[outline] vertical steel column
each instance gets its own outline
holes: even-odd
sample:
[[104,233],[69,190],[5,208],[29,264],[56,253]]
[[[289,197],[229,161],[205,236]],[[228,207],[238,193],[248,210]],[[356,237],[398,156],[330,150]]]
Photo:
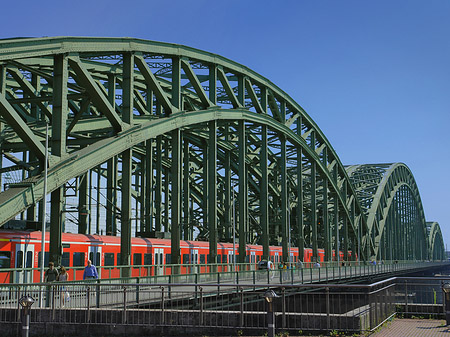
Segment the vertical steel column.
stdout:
[[161,231],[162,221],[161,217],[162,211],[162,153],[162,136],[157,136],[156,139],[156,164],[155,162],[156,170],[155,193],[155,231]]
[[[302,149],[300,146],[297,149],[297,201],[296,218],[297,234],[298,232],[297,240],[297,244],[299,252],[299,260],[304,262],[304,250],[305,248],[303,210],[303,163],[302,156],[303,158]],[[296,134],[301,138],[302,130],[302,119],[300,115],[297,119]]]
[[261,216],[262,238],[263,253],[262,258],[268,260],[270,255],[269,246],[269,219],[268,190],[268,147],[267,143],[268,139],[267,130],[267,126],[262,124],[261,131],[261,152],[260,156],[261,174],[260,198],[261,206]]
[[289,253],[290,242],[288,242],[289,235],[288,234],[288,218],[287,214],[288,210],[288,193],[287,178],[286,155],[286,139],[284,135],[280,135],[281,155],[280,161],[281,171],[281,177],[280,182],[281,186],[281,219],[282,245],[282,256],[283,262],[288,262],[290,258]]
[[330,227],[328,211],[328,180],[325,176],[323,179],[322,194],[322,218],[324,234],[324,245],[325,261],[331,261],[331,250]]
[[[131,191],[133,182],[132,173],[132,149],[128,149],[122,152],[122,175],[121,198],[121,264],[125,266],[130,266],[131,262],[131,229],[132,225],[131,220]],[[123,55],[123,80],[122,87],[123,91],[122,100],[122,118],[124,122],[130,125],[133,125],[133,109],[134,85],[133,81],[134,67],[134,56],[128,52]],[[131,267],[122,269],[122,277],[127,277],[131,276]]]
[[217,234],[217,137],[216,133],[217,123],[216,121],[210,121],[208,124],[209,129],[208,152],[208,215],[209,240],[210,254],[211,261],[217,261],[217,244],[218,243]]
[[[116,192],[116,171],[117,173],[116,161],[114,157],[107,160],[106,177],[106,210],[106,235],[116,235],[115,227],[114,222],[115,224]],[[109,73],[108,78],[108,101],[115,110],[116,79],[115,75]],[[99,189],[101,188],[100,184],[96,187]],[[100,175],[100,168],[99,173]]]
[[[169,222],[170,202],[170,173],[171,169],[164,168],[164,216],[163,220],[164,226],[164,230],[165,232],[169,232],[171,231],[171,227]],[[170,143],[169,139],[166,138],[164,144],[165,149],[164,150],[164,155],[166,162],[170,160],[169,156],[170,148]]]
[[153,139],[148,139],[145,143],[145,149],[146,147],[145,156],[145,173],[144,177],[145,195],[143,204],[144,212],[145,229],[143,230],[147,233],[150,233],[153,229]]
[[[66,125],[68,110],[68,103],[67,99],[68,91],[67,85],[68,81],[68,63],[66,55],[56,55],[54,58],[53,96],[52,125],[51,154],[62,158],[66,153]],[[62,246],[61,239],[62,241],[63,213],[63,209],[65,201],[64,196],[64,186],[58,188],[51,193],[51,212],[50,242],[50,261],[54,262],[56,266],[60,265],[61,259]]]
[[[100,235],[100,225],[101,201],[100,203],[101,193],[100,189],[101,187],[101,173],[102,169],[101,165],[98,165],[96,170],[97,174],[97,184],[96,189],[97,187],[96,200],[96,233]],[[108,200],[106,200],[105,205],[108,205]]]
[[180,129],[176,129],[171,132],[172,161],[171,166],[172,185],[171,204],[171,264],[181,264],[180,245],[180,233],[181,205],[180,199],[181,195],[181,133]]
[[184,240],[193,240],[193,231],[191,228],[191,222],[189,202],[190,202],[190,178],[189,163],[190,159],[189,146],[189,140],[185,137],[183,137],[183,147],[184,145],[183,152],[183,199],[182,197],[183,205],[183,228],[184,234],[183,236]]
[[[269,207],[268,170],[268,129],[266,125],[261,125],[261,142],[260,157],[261,175],[260,198],[261,219],[260,217],[262,232],[262,240],[263,252],[262,259],[269,260],[270,251],[269,248]],[[267,114],[267,109],[268,101],[267,90],[264,86],[260,89],[261,101],[261,106],[264,114]]]
[[319,258],[318,253],[318,244],[317,221],[317,214],[316,191],[316,164],[312,158],[311,167],[311,217],[310,215],[312,230],[311,238],[312,242],[312,261],[318,261]]
[[[234,206],[232,203],[232,192],[233,194],[231,183],[231,150],[225,149],[224,152],[224,208],[224,222],[225,220],[224,236],[227,240],[233,237],[233,227],[232,210]],[[224,130],[225,143],[229,145],[230,139],[230,128],[229,123],[225,123]]]
[[335,251],[335,261],[340,262],[341,258],[340,257],[340,243],[339,222],[339,202],[337,194],[333,196],[334,210],[334,224],[335,234],[334,232],[335,239],[335,243],[334,247]]
[[[41,119],[39,105],[36,103],[31,103],[31,107],[30,109],[31,113],[31,117],[37,120],[41,120],[46,118],[43,115]],[[39,75],[33,74],[31,76],[31,82],[36,94],[39,93],[41,89],[40,79],[42,78]],[[32,221],[36,221],[36,204],[32,204],[27,210],[27,220]],[[30,150],[29,155],[29,162],[35,161],[37,157]],[[2,69],[6,69],[0,65],[0,94],[2,91],[1,87],[3,82],[2,77]],[[31,177],[32,172],[28,172],[28,177]],[[1,174],[0,176],[0,187],[1,185]],[[0,133],[1,131],[1,124],[0,126]],[[0,163],[0,169],[1,167],[1,161]]]
[[246,157],[246,147],[245,122],[242,120],[238,120],[238,139],[239,161],[238,167],[239,185],[239,192],[238,197],[239,205],[239,225],[238,229],[239,235],[239,263],[245,263],[246,255],[246,236],[247,208],[247,197],[246,192],[247,182]]
[[210,66],[209,64],[209,99],[215,106],[217,103],[217,67],[215,64],[211,64]]
[[[344,257],[344,261],[348,261],[349,242],[348,237],[348,232],[349,234],[348,228],[349,224],[347,215],[344,210],[343,219],[343,245]],[[342,192],[343,197],[344,207],[347,207],[347,182],[344,182],[343,187],[343,194]]]
[[78,232],[80,234],[88,234],[87,229],[87,217],[88,213],[87,200],[88,194],[87,196],[88,190],[88,174],[85,173],[79,177],[79,183],[78,214],[78,219],[79,223]]

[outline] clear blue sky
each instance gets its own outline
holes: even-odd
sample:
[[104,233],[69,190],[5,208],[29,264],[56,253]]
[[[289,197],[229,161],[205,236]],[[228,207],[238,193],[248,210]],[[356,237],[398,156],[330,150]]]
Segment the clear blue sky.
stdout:
[[187,45],[222,55],[249,67],[271,80],[304,107],[328,138],[344,164],[403,162],[411,168],[419,187],[427,221],[438,221],[443,231],[445,243],[450,243],[449,193],[450,143],[450,0],[296,0],[286,1],[246,0],[216,1],[212,0],[132,1],[103,0],[91,1],[71,1],[24,1],[3,3],[0,38],[24,36],[96,36],[133,37]]

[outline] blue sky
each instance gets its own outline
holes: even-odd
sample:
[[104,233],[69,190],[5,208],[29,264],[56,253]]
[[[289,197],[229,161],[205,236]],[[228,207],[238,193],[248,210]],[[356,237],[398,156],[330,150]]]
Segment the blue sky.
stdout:
[[80,0],[64,4],[60,1],[34,1],[10,2],[2,7],[3,14],[0,23],[0,38],[23,36],[126,36],[182,44],[222,55],[247,66],[268,78],[303,106],[324,132],[344,164],[403,162],[412,170],[420,191],[427,221],[438,221],[443,231],[445,243],[450,242],[449,200],[450,137],[448,133],[450,126],[450,0],[294,0],[288,1],[246,0],[216,1],[212,0],[132,1],[103,0],[91,1]]

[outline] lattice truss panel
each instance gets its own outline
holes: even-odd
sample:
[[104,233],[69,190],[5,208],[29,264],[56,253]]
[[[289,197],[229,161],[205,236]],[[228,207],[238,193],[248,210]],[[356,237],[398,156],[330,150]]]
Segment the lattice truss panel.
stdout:
[[[319,128],[300,106],[270,81],[247,68],[220,56],[183,46],[125,38],[43,38],[0,41],[0,69],[1,161],[0,225],[13,218],[40,222],[43,197],[46,123],[49,125],[48,196],[51,231],[51,249],[56,257],[61,244],[58,235],[63,229],[83,233],[100,233],[125,237],[125,243],[132,235],[153,236],[170,232],[172,240],[172,262],[178,262],[177,249],[180,239],[210,241],[212,259],[216,242],[232,241],[234,223],[239,242],[262,244],[267,256],[269,243],[283,245],[283,258],[287,260],[289,238],[293,247],[312,248],[315,258],[319,248],[325,249],[326,259],[331,261],[334,249],[346,250],[367,259],[382,253],[382,257],[411,258],[410,252],[393,251],[389,256],[387,247],[396,237],[400,223],[386,221],[396,207],[408,214],[409,232],[417,241],[424,238],[423,212],[417,190],[407,186],[380,197],[374,210],[374,201],[387,166],[381,165],[363,173],[353,172],[350,179],[335,152]],[[240,259],[245,260],[245,245],[240,245]],[[413,255],[417,259],[427,253],[415,251]]]

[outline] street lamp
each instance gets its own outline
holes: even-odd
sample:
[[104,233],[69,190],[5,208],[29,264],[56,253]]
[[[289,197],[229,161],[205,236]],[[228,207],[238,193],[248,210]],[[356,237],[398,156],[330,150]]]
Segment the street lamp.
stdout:
[[446,325],[450,325],[450,283],[447,282],[442,284],[442,289],[444,293],[445,312],[446,321]]
[[274,298],[280,297],[273,290],[269,289],[263,295],[267,303],[267,317],[268,333],[268,337],[274,337],[275,335],[275,319],[273,309],[273,302]]
[[32,297],[28,295],[24,296],[19,299],[19,303],[22,307],[23,308],[22,327],[22,337],[28,337],[29,335],[30,318],[30,314],[29,312],[31,307],[35,301],[33,297]]

